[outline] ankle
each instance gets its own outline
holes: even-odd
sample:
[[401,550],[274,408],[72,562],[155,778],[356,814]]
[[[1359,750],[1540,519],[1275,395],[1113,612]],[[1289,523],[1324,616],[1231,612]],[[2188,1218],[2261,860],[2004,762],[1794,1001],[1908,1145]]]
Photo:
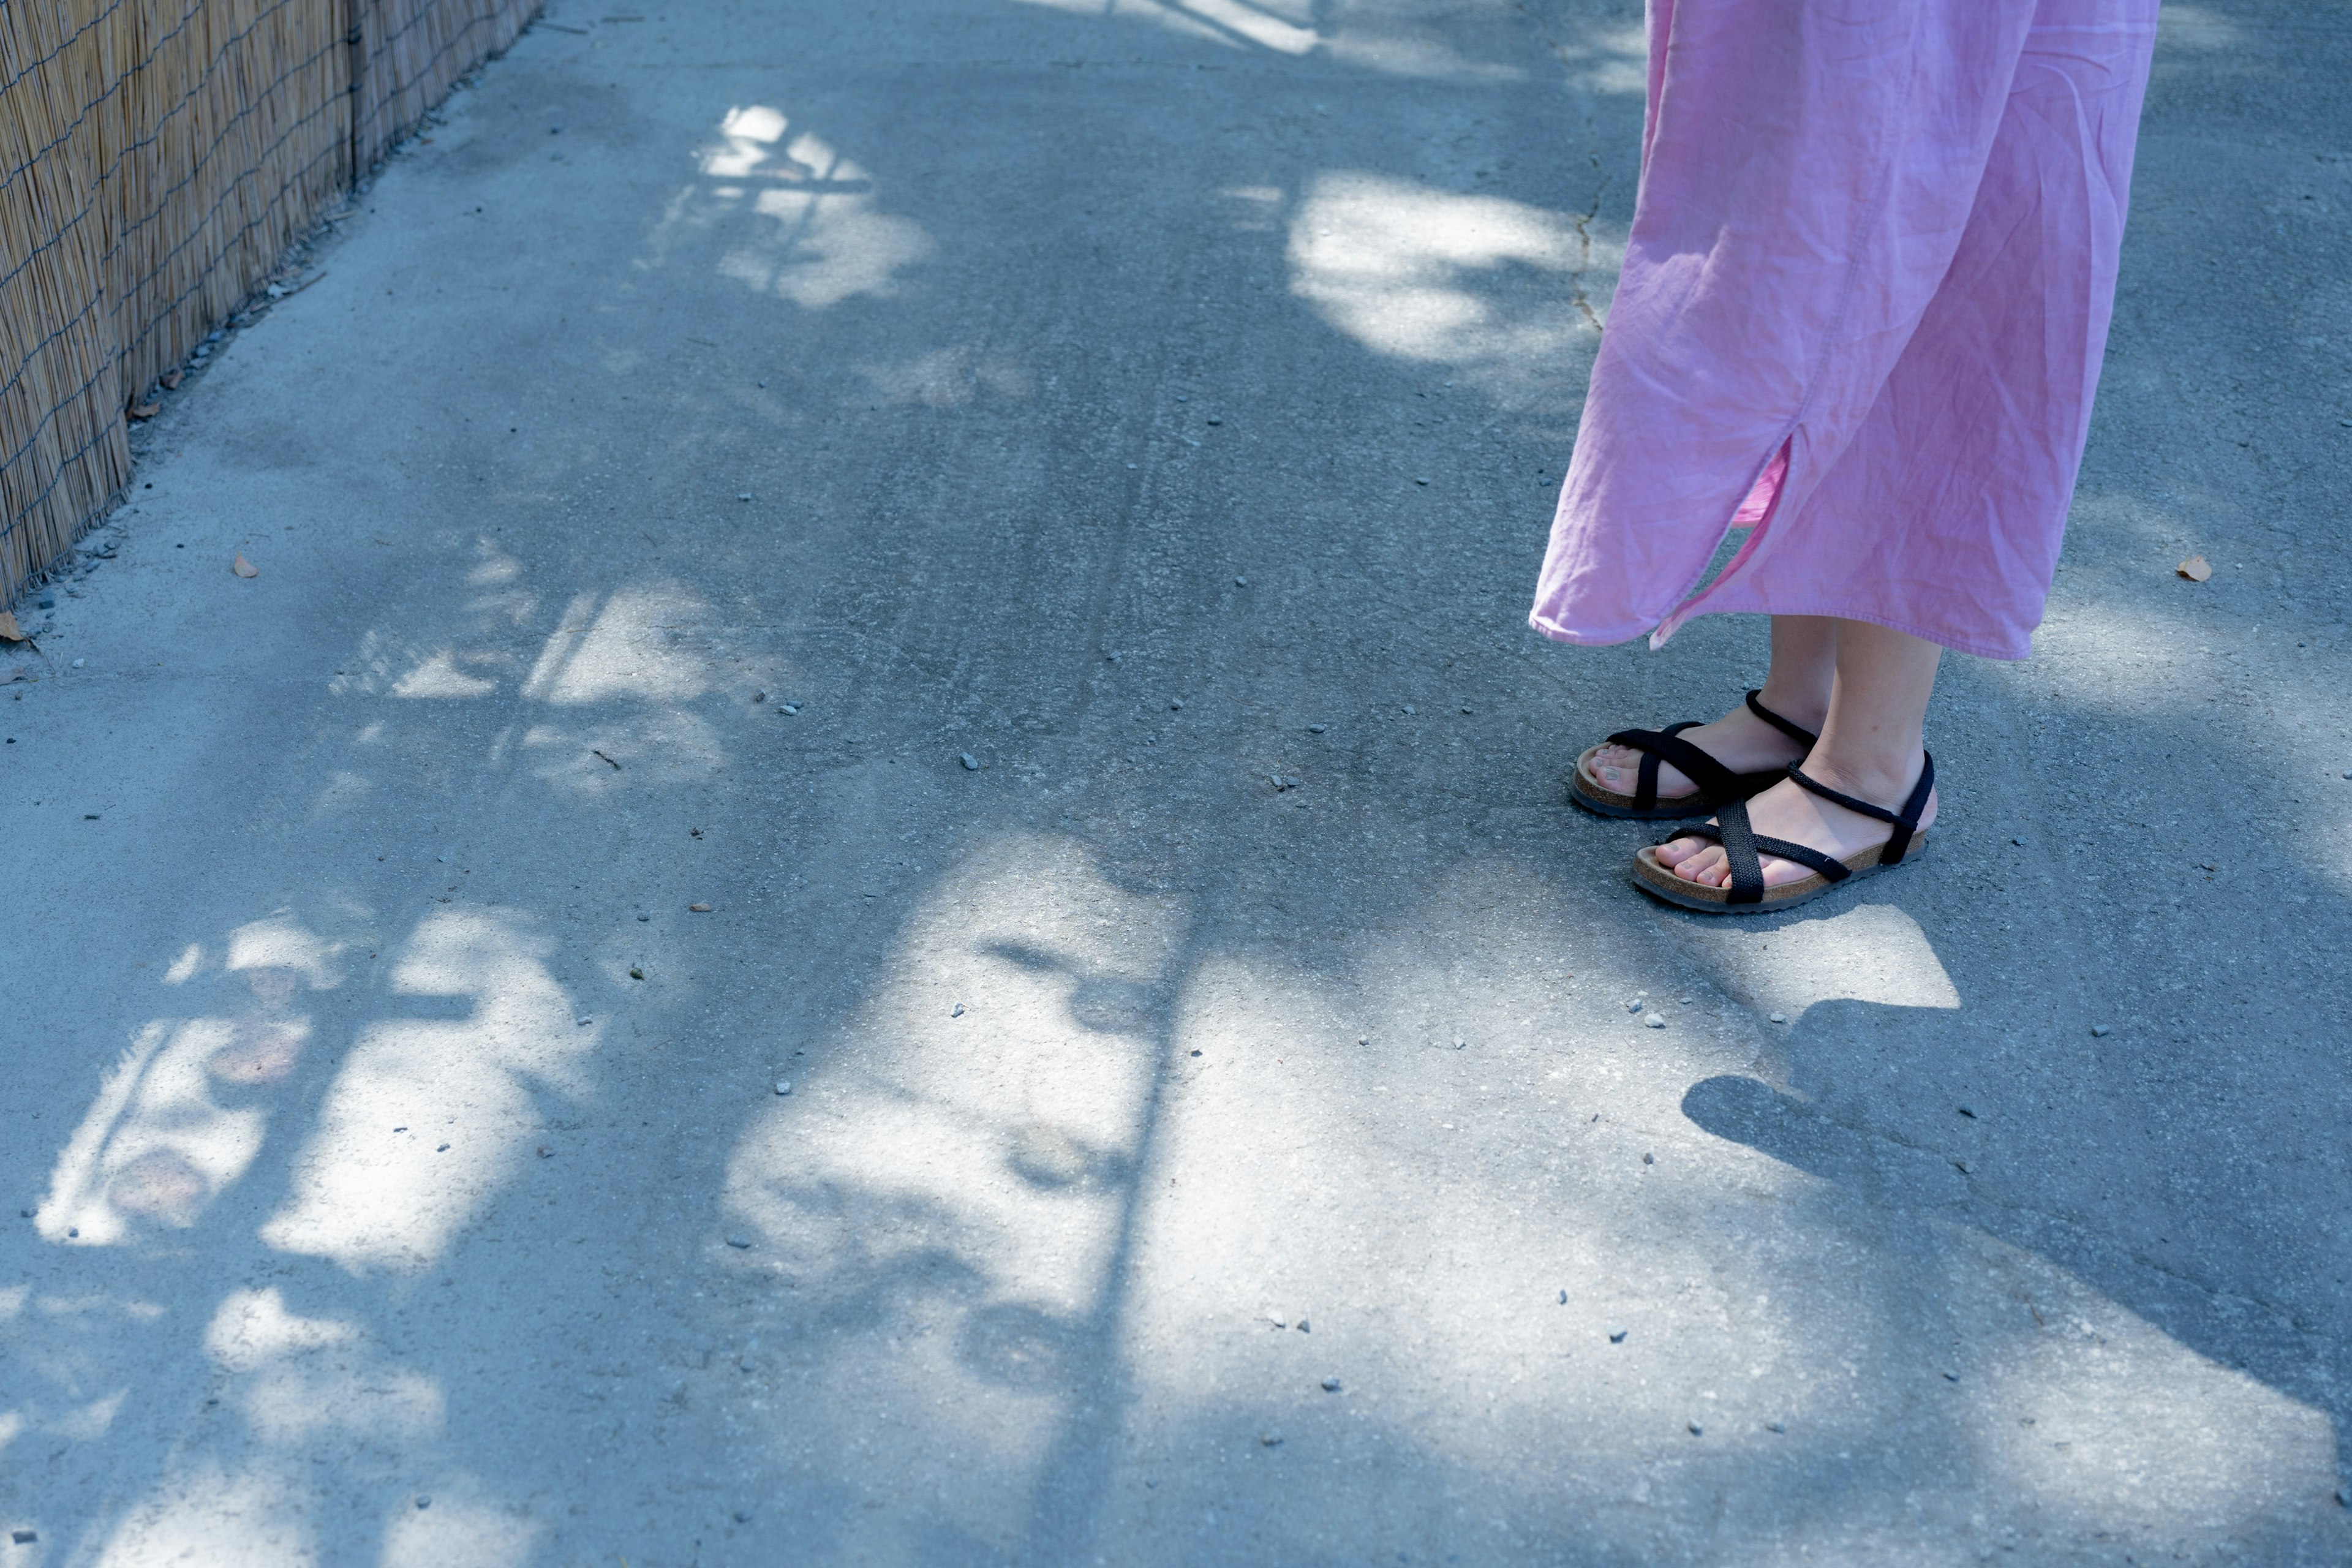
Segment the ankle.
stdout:
[[1756,700],[1765,708],[1804,729],[1818,733],[1825,724],[1830,700],[1830,691],[1827,683],[1821,683],[1818,690],[1812,689],[1812,683],[1801,683],[1769,675]]

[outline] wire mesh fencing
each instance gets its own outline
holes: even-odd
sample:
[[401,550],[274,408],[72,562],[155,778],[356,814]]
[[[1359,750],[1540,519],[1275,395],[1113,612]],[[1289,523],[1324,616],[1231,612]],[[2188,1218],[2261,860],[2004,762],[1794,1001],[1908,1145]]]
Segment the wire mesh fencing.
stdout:
[[138,395],[188,353],[267,277],[287,247],[479,61],[506,48],[535,13],[541,0],[0,0],[0,606],[96,521],[130,478],[126,413]]

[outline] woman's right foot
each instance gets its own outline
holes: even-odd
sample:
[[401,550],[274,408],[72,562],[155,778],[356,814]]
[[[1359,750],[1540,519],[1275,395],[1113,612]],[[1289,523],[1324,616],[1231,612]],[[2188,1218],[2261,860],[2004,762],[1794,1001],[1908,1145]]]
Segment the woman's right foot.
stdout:
[[[1679,737],[1711,755],[1734,773],[1753,773],[1781,768],[1804,759],[1808,747],[1759,717],[1743,702],[1720,720],[1679,731]],[[1619,795],[1630,795],[1636,790],[1643,753],[1626,745],[1604,744],[1596,749],[1581,770],[1589,782]],[[1657,775],[1657,795],[1662,802],[1698,794],[1697,785],[1682,772],[1661,759]],[[1818,727],[1822,715],[1803,712],[1787,712],[1783,715],[1806,727]]]

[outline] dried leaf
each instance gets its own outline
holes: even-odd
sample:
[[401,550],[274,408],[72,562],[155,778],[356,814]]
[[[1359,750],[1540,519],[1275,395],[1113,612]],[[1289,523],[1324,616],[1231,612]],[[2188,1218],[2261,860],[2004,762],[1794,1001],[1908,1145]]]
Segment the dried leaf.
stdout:
[[2180,563],[2176,569],[2178,575],[2193,582],[2202,583],[2209,580],[2213,574],[2213,568],[2202,554],[2194,554]]
[[159,379],[160,383],[165,390],[176,390],[184,379],[184,371],[175,368],[163,374]]
[[712,907],[706,903],[695,903],[688,906],[690,912],[711,912]]
[[14,643],[28,643],[32,640],[20,628],[12,612],[0,610],[0,640]]
[[248,561],[240,552],[235,555],[231,568],[235,574],[241,578],[251,579],[258,576],[258,569]]
[[141,403],[135,402],[127,410],[128,417],[134,421],[143,421],[153,417],[161,412],[161,405],[151,402]]

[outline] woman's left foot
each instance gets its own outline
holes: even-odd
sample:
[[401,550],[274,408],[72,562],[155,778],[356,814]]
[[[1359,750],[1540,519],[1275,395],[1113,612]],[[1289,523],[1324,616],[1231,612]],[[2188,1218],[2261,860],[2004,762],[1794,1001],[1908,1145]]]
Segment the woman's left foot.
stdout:
[[[1748,820],[1756,837],[1780,838],[1820,851],[1841,861],[1890,839],[1889,824],[1844,808],[1786,779],[1747,800]],[[1698,837],[1678,837],[1656,847],[1655,859],[1683,879],[1708,887],[1724,887],[1731,878],[1727,853],[1721,845]],[[1886,779],[1864,782],[1847,779],[1824,764],[1806,770],[1821,784],[1866,801],[1903,801],[1917,784],[1920,767],[1892,788]],[[1799,881],[1815,874],[1811,868],[1766,853],[1759,858],[1766,889]],[[1917,824],[1922,832],[1935,822],[1938,805],[1932,787]]]

